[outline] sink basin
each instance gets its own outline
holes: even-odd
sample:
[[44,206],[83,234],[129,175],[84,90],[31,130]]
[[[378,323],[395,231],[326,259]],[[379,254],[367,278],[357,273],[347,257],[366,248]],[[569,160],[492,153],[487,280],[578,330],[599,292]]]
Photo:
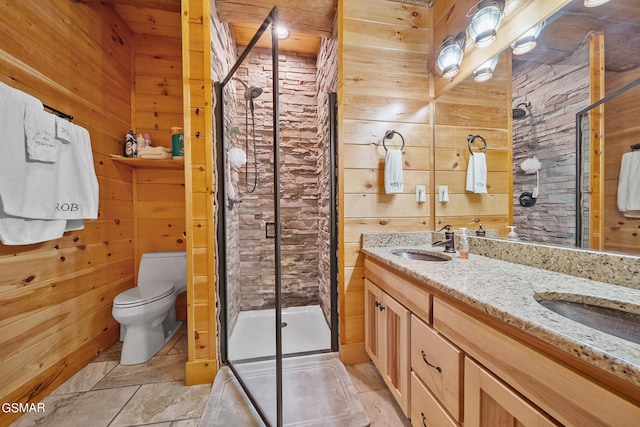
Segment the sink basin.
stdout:
[[538,302],[546,308],[569,319],[584,325],[629,341],[640,344],[640,314],[633,313],[614,308],[600,306],[579,302],[568,301],[559,299],[539,299]]
[[443,254],[432,252],[424,252],[412,250],[402,250],[393,252],[394,255],[407,259],[425,261],[437,261],[435,262],[444,261],[450,261],[451,257]]

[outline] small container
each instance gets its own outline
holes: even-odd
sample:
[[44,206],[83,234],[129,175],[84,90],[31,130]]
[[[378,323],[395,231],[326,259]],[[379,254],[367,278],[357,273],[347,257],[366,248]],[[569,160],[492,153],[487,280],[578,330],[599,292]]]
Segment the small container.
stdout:
[[459,237],[459,257],[462,259],[468,259],[469,253],[469,242],[467,234],[467,228],[461,228],[461,233]]
[[507,226],[510,230],[507,236],[507,240],[515,241],[519,240],[518,237],[517,233],[514,230],[517,228],[514,226]]
[[124,156],[129,158],[133,158],[137,157],[137,144],[135,136],[133,132],[134,131],[130,131],[126,134],[125,139]]
[[172,154],[174,158],[179,158],[184,157],[184,139],[183,128],[177,127],[171,127],[172,143]]
[[483,229],[482,224],[480,224],[479,229],[475,232],[477,237],[485,237],[486,235],[486,231]]

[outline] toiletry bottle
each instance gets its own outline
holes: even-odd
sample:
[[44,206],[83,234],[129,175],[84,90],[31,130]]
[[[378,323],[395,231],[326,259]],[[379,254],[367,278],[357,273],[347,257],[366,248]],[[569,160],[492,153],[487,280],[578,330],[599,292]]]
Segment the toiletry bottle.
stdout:
[[477,237],[484,237],[486,236],[486,232],[483,228],[481,223],[479,226],[479,229],[475,232]]
[[468,258],[469,250],[469,243],[467,233],[467,228],[461,228],[461,233],[459,239],[459,257],[463,259],[467,259]]
[[516,232],[514,230],[517,228],[514,226],[507,226],[510,230],[507,236],[507,240],[511,240],[514,241],[518,240],[518,236]]

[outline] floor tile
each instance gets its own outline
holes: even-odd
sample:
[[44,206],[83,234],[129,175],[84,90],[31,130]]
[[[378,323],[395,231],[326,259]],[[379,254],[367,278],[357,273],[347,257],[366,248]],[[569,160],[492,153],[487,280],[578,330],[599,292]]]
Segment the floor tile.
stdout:
[[169,350],[167,354],[187,354],[188,352],[188,337],[186,333],[181,335],[173,347]]
[[367,413],[371,423],[369,427],[411,427],[410,422],[401,411],[390,392],[386,389],[382,390],[358,393],[358,395]]
[[43,400],[45,407],[45,413],[29,413],[24,415],[11,425],[11,427],[43,426],[50,427],[107,427],[114,418],[139,388],[138,386],[60,395],[50,395]]
[[365,363],[353,365],[347,365],[345,366],[350,376],[355,387],[358,392],[375,391],[386,389],[386,386],[382,378],[371,361],[370,363]]
[[90,363],[55,390],[50,394],[53,395],[66,394],[71,393],[89,391],[112,370],[119,364],[115,361],[107,361],[105,362],[94,362]]
[[120,427],[153,423],[168,422],[174,420],[184,420],[199,417],[202,413],[210,394],[211,385],[204,385],[186,386],[181,382],[176,381],[142,385],[114,420],[110,427]]
[[180,381],[184,382],[185,376],[185,365],[187,358],[187,354],[178,354],[174,355],[169,355],[155,356],[149,361],[143,364],[131,365],[119,365],[115,368],[93,388],[94,390],[108,388],[173,381]]
[[112,346],[107,349],[91,362],[115,361],[119,363],[121,354],[122,346],[122,342],[116,341]]
[[164,355],[169,354],[172,349],[176,344],[186,333],[186,328],[184,322],[182,325],[156,355]]

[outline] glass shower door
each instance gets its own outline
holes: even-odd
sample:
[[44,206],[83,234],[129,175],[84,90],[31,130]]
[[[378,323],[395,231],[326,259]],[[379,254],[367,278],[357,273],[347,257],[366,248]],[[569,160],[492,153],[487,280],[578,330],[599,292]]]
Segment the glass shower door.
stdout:
[[[219,217],[223,224],[223,234],[219,235],[219,245],[225,244],[220,258],[224,260],[226,346],[226,360],[265,423],[275,426],[282,425],[281,373],[282,369],[280,291],[280,217],[279,194],[275,191],[279,186],[279,152],[277,39],[271,30],[276,20],[278,10],[274,8],[227,76],[217,88],[217,102],[221,110],[218,114],[218,153],[222,160],[218,165],[219,173],[224,175],[224,193],[219,208]],[[253,55],[271,54],[273,67],[259,70],[248,66]]]

